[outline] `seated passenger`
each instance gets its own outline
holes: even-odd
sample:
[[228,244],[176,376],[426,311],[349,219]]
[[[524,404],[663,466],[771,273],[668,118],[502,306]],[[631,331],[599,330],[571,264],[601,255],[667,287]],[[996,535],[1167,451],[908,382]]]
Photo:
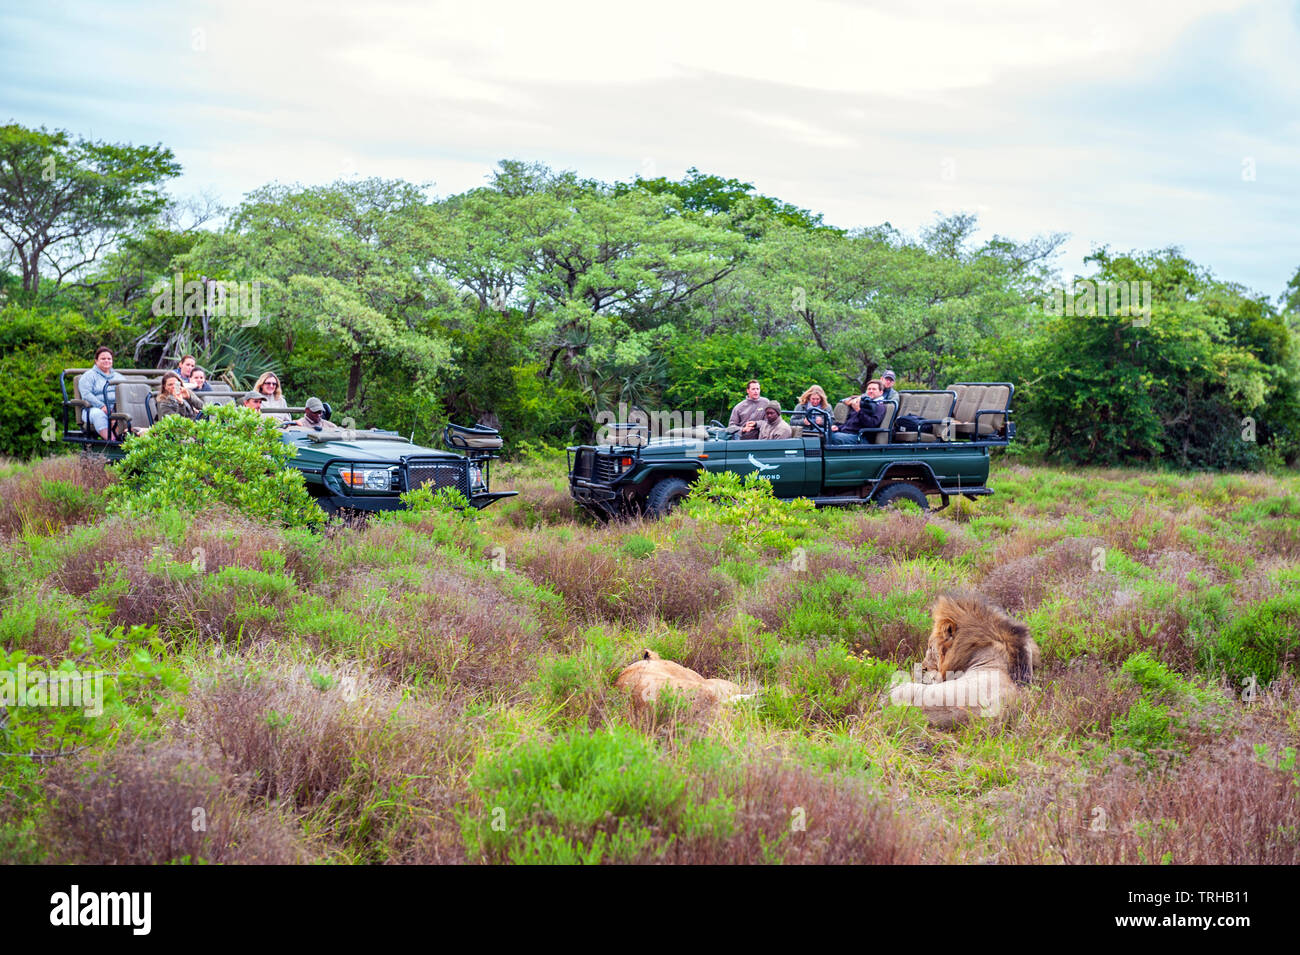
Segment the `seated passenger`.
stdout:
[[342,431],[340,427],[324,417],[324,406],[320,399],[313,396],[307,400],[304,415],[292,423],[298,427],[319,431]]
[[262,404],[263,412],[283,425],[291,422],[291,417],[287,414],[273,413],[267,409],[288,407],[278,377],[274,372],[264,372],[255,383],[253,391],[261,395],[264,399]]
[[768,401],[760,396],[760,383],[756,380],[749,380],[747,387],[747,397],[733,408],[729,421],[729,428],[738,428],[737,437],[744,439],[757,438],[759,425],[764,419]]
[[266,396],[256,391],[250,391],[240,397],[240,406],[260,412],[263,406]]
[[887,370],[881,375],[882,391],[882,400],[888,401],[893,400],[901,403],[900,395],[894,387],[896,379],[895,373],[891,370]]
[[197,366],[193,371],[190,380],[189,390],[193,393],[203,393],[212,391],[211,385],[207,383],[206,374],[205,370]]
[[193,355],[185,355],[178,364],[176,371],[184,384],[189,385],[194,371],[197,366],[197,361]]
[[96,349],[94,356],[94,366],[80,377],[78,389],[81,398],[91,406],[86,410],[86,422],[96,431],[101,439],[109,440],[110,417],[114,412],[115,395],[111,385],[125,380],[124,376],[113,371],[113,355],[110,349],[102,346]]
[[781,417],[781,411],[779,403],[771,400],[765,410],[765,419],[758,427],[758,438],[764,440],[775,440],[791,438],[793,433],[790,425],[783,421]]
[[165,416],[179,414],[194,421],[203,411],[203,401],[188,390],[177,372],[169,371],[163,375],[156,398],[157,416],[159,420]]
[[874,379],[868,383],[865,395],[848,399],[850,413],[842,425],[832,425],[831,442],[837,444],[851,444],[860,443],[862,432],[879,427],[884,415],[884,405],[881,399],[881,383]]
[[[814,384],[801,395],[797,404],[791,414],[791,424],[809,424],[823,426],[830,418],[832,411],[828,398],[824,390],[818,385]],[[805,414],[809,409],[824,411],[827,417],[816,415],[810,416]]]

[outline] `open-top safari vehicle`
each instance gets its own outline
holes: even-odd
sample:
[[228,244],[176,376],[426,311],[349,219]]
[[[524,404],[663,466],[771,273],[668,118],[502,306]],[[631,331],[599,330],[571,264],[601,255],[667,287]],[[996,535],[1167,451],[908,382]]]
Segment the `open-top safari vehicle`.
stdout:
[[[1005,447],[1016,434],[1009,407],[1015,386],[1004,382],[962,382],[938,391],[901,391],[899,400],[887,400],[882,425],[863,434],[861,443],[839,444],[829,440],[832,416],[825,411],[791,419],[793,437],[779,440],[747,440],[716,421],[705,427],[673,429],[652,439],[646,425],[614,425],[612,443],[569,447],[569,480],[572,496],[584,509],[603,519],[633,515],[664,516],[686,495],[696,475],[706,471],[729,471],[743,476],[755,472],[770,482],[779,498],[807,497],[819,506],[840,506],[908,500],[927,510],[932,496],[946,506],[953,494],[973,498],[994,493],[987,485],[991,448]],[[842,423],[848,410],[840,402],[833,417]]]
[[[422,487],[455,488],[475,507],[480,509],[517,491],[490,491],[490,466],[503,442],[495,429],[448,424],[443,431],[444,450],[423,447],[392,431],[324,426],[316,429],[290,424],[283,426],[281,439],[295,448],[295,457],[289,464],[303,474],[308,490],[328,514],[344,509],[363,511],[402,509],[401,493]],[[151,426],[157,418],[155,397],[163,369],[113,369],[123,380],[109,386],[115,398],[109,438],[104,440],[87,422],[88,405],[78,390],[81,375],[88,369],[66,369],[60,376],[63,399],[62,440],[115,460],[124,456],[123,444],[135,430]],[[234,404],[238,395],[225,385],[212,381],[212,391],[201,393],[205,404]],[[301,406],[267,410],[297,420],[307,410]],[[324,416],[327,423],[333,415],[326,402]]]

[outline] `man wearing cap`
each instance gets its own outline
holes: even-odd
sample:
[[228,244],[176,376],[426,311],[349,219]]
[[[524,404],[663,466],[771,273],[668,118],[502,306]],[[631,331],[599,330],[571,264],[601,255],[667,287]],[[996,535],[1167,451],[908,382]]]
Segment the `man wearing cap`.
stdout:
[[308,399],[305,405],[305,411],[303,416],[294,422],[294,426],[318,431],[329,430],[340,431],[340,427],[324,417],[324,406],[320,399],[313,396]]
[[262,407],[262,402],[265,400],[265,396],[256,391],[250,391],[241,396],[240,403],[242,407],[248,408],[260,412]]
[[899,393],[894,388],[896,377],[893,370],[885,370],[881,377],[881,382],[884,389],[880,399],[885,401],[892,400],[898,402],[900,399]]
[[768,402],[764,415],[764,419],[758,426],[758,438],[764,440],[775,440],[792,438],[792,427],[782,419],[780,406],[779,402],[773,400]]

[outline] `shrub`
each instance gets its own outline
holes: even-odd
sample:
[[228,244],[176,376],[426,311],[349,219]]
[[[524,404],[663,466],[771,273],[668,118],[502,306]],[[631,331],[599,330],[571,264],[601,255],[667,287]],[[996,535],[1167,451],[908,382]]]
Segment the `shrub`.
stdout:
[[22,791],[35,780],[39,764],[116,736],[122,729],[149,723],[167,691],[183,688],[185,681],[177,669],[161,660],[163,648],[154,628],[116,629],[109,633],[88,635],[72,639],[66,659],[58,660],[0,648],[0,675],[15,700],[20,684],[29,704],[6,708],[0,721],[0,789]]
[[575,545],[552,547],[524,556],[524,570],[535,582],[549,586],[563,597],[566,610],[584,624],[604,619],[636,624],[656,616],[671,623],[688,623],[730,602],[736,589],[730,580],[691,551],[656,549],[642,557],[612,554],[604,547]]
[[1272,597],[1249,608],[1220,631],[1216,640],[1205,645],[1204,664],[1208,670],[1224,669],[1236,685],[1253,678],[1262,683],[1269,683],[1277,677],[1285,665],[1297,663],[1300,647],[1300,592],[1294,591]]
[[103,492],[110,482],[102,456],[78,455],[44,459],[0,481],[0,533],[11,534],[21,531],[52,534],[62,527],[88,522],[102,512],[104,507]]
[[1148,763],[1155,763],[1158,751],[1175,751],[1179,743],[1174,731],[1175,719],[1168,706],[1155,703],[1141,696],[1123,717],[1112,720],[1113,739],[1117,747],[1132,749],[1141,754]]
[[807,534],[812,524],[813,503],[805,498],[776,499],[770,482],[752,472],[743,479],[731,472],[704,472],[697,478],[680,510],[688,517],[716,523],[728,530],[727,544],[731,552],[742,555],[757,555],[770,548],[780,555],[790,554],[797,541]]
[[293,526],[321,524],[325,518],[308,493],[301,473],[287,464],[294,458],[294,449],[282,441],[273,421],[250,410],[231,406],[216,406],[202,420],[192,420],[180,415],[166,416],[140,437],[127,438],[125,458],[112,468],[121,480],[106,492],[111,511],[128,514],[154,512],[174,508],[196,511],[212,505],[224,505],[255,519],[270,520]]
[[655,542],[642,534],[632,534],[625,539],[621,548],[622,553],[630,557],[641,559],[648,557],[655,552],[656,548]]
[[1228,865],[1258,864],[1295,865],[1300,859],[1300,787],[1281,760],[1262,761],[1245,741],[1234,741],[1225,753],[1196,757],[1165,773],[1144,773],[1140,767],[1120,764],[1075,786],[1058,777],[1050,789],[1022,794],[998,835],[1000,861],[1013,863],[1130,864],[1166,861],[1173,864]]
[[304,829],[325,836],[351,860],[366,862],[444,863],[464,861],[458,825],[451,809],[465,801],[464,774],[477,738],[475,723],[458,720],[454,706],[411,699],[406,694],[382,688],[362,673],[324,666],[318,671],[274,665],[261,669],[239,662],[197,682],[180,732],[223,753],[227,766],[245,781],[239,791],[256,807],[278,804],[302,814]]
[[462,829],[469,855],[490,861],[546,863],[633,861],[652,846],[654,829],[687,813],[686,780],[642,735],[624,726],[594,733],[576,730],[551,742],[530,741],[509,752],[485,757],[476,768],[470,783],[480,793],[481,812],[462,814]]

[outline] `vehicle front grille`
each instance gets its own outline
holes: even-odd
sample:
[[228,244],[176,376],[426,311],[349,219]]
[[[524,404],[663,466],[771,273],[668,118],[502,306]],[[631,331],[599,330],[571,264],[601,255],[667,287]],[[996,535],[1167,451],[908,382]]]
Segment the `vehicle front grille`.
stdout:
[[603,454],[596,456],[594,480],[598,483],[610,483],[620,474],[617,460],[613,455]]
[[435,490],[446,487],[455,488],[468,498],[469,492],[467,469],[465,462],[438,462],[417,460],[407,462],[407,486],[409,491],[430,485]]

